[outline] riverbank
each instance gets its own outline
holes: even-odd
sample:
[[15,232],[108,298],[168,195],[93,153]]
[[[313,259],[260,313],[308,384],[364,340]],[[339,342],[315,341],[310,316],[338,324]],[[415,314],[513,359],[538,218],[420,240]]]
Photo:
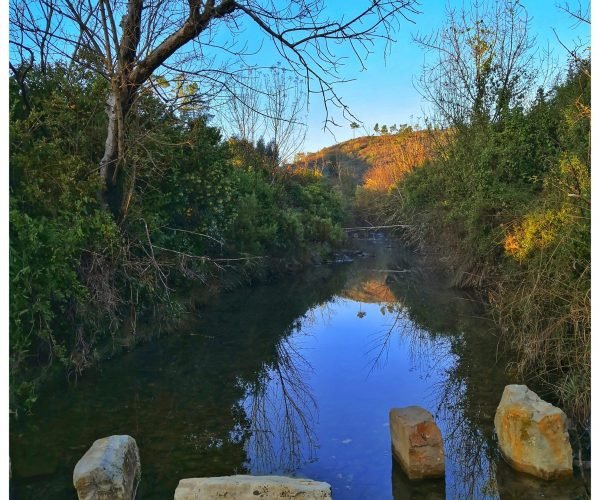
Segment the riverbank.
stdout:
[[536,381],[543,397],[552,399],[583,427],[589,429],[591,407],[591,201],[590,82],[589,59],[572,60],[565,77],[548,89],[539,89],[536,98],[526,105],[510,107],[495,119],[474,115],[467,120],[451,122],[442,136],[439,130],[432,130],[432,138],[443,138],[425,161],[415,165],[385,191],[363,189],[356,201],[356,208],[371,207],[370,216],[383,224],[403,225],[402,237],[435,265],[442,269],[453,286],[480,290],[485,295],[501,334],[502,347],[516,354],[509,367],[524,378]]
[[57,499],[71,495],[73,467],[94,440],[105,435],[129,433],[138,441],[143,468],[139,494],[151,500],[171,496],[180,478],[240,474],[290,474],[330,482],[334,498],[406,498],[407,494],[439,493],[440,484],[411,484],[392,462],[387,414],[391,407],[419,404],[433,413],[447,439],[447,480],[441,487],[444,494],[456,497],[480,497],[489,487],[499,492],[538,491],[550,498],[575,496],[584,490],[579,478],[554,484],[523,477],[503,464],[496,446],[493,420],[504,386],[512,381],[502,368],[507,358],[497,356],[494,326],[472,295],[448,288],[436,274],[418,266],[419,258],[399,245],[387,249],[389,242],[363,241],[360,250],[375,256],[342,264],[309,267],[301,273],[216,295],[182,318],[174,334],[161,335],[90,370],[75,385],[58,376],[41,396],[32,416],[12,423],[10,449],[13,470],[13,486],[20,499],[38,498]]

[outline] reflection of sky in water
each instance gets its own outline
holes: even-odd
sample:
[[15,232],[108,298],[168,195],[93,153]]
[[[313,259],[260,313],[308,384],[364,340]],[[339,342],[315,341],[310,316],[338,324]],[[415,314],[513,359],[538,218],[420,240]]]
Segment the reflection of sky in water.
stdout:
[[[180,478],[228,475],[239,473],[291,473],[332,483],[335,499],[484,498],[487,494],[503,498],[577,498],[582,483],[545,483],[517,474],[500,461],[493,436],[493,416],[505,384],[504,361],[496,363],[496,345],[487,322],[473,317],[472,303],[415,269],[407,254],[387,251],[372,244],[368,250],[379,252],[378,257],[349,265],[325,267],[264,286],[238,290],[218,297],[175,327],[177,334],[164,336],[105,362],[72,385],[59,377],[41,394],[32,416],[11,422],[10,451],[13,468],[11,488],[19,499],[73,499],[72,472],[75,464],[95,439],[112,434],[131,434],[139,444],[143,471],[138,497],[149,500],[171,498]],[[421,405],[436,415],[445,443],[447,474],[445,481],[410,483],[392,461],[388,417],[390,407]],[[389,303],[396,296],[400,303]]]
[[[422,406],[435,414],[439,402],[437,389],[444,386],[450,369],[456,361],[447,338],[433,339],[417,328],[400,312],[387,309],[376,303],[362,303],[339,298],[308,312],[302,326],[289,338],[289,348],[294,350],[308,376],[302,389],[311,391],[295,403],[310,414],[313,409],[310,396],[314,398],[317,410],[311,426],[317,448],[313,450],[306,445],[307,435],[300,422],[297,435],[286,441],[273,429],[270,454],[277,457],[279,447],[290,449],[295,438],[303,441],[298,450],[303,456],[290,464],[274,463],[270,471],[259,453],[267,451],[257,443],[265,435],[260,433],[251,438],[248,448],[252,473],[285,472],[286,465],[299,475],[329,482],[333,487],[334,498],[390,498],[392,490],[392,463],[388,416],[390,408],[414,405]],[[281,426],[286,414],[282,399],[282,380],[271,369],[267,400],[278,403],[269,406],[274,429]],[[449,494],[457,477],[457,466],[449,455],[447,459],[446,489]],[[245,405],[248,415],[252,414],[252,405],[257,398],[249,397]],[[439,421],[444,436],[450,432],[445,421]],[[293,385],[296,379],[295,374],[287,374],[285,380]],[[288,386],[287,392],[295,390]],[[482,476],[480,482],[488,479]]]

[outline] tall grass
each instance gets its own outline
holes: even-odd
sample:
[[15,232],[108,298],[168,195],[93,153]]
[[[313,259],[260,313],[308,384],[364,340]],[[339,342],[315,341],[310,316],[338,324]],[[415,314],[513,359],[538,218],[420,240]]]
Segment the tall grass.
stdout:
[[415,169],[402,180],[400,196],[388,197],[388,203],[402,203],[396,222],[406,224],[405,237],[447,270],[452,286],[481,288],[487,292],[501,335],[502,344],[516,356],[510,368],[525,381],[533,381],[538,388],[545,388],[549,397],[560,403],[572,419],[584,425],[589,421],[591,392],[591,255],[590,251],[591,205],[590,117],[591,113],[589,61],[575,61],[564,81],[548,91],[539,90],[537,100],[528,108],[513,108],[498,122],[472,124],[454,134],[450,145],[445,146],[422,167]]

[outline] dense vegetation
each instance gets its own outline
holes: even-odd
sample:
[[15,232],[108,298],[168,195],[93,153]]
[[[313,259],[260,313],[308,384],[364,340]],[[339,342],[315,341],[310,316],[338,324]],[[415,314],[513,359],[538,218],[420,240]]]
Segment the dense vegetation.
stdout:
[[590,228],[591,205],[590,114],[590,60],[572,60],[567,74],[551,88],[538,90],[534,99],[507,107],[496,119],[472,117],[445,130],[431,129],[427,140],[420,139],[426,132],[413,133],[409,141],[400,134],[383,137],[362,138],[381,154],[385,148],[380,140],[396,141],[393,149],[403,154],[393,165],[378,165],[372,160],[355,195],[354,208],[363,224],[403,224],[403,237],[447,271],[453,286],[484,290],[492,303],[492,311],[501,329],[503,343],[515,353],[514,370],[536,381],[538,387],[545,388],[580,422],[587,422],[590,414],[591,333]]
[[[126,29],[110,20],[124,40],[104,40],[109,27],[105,11],[84,13],[97,21],[85,34],[96,42],[82,50],[76,28],[53,40],[54,60],[37,20],[16,9],[14,21],[31,46],[12,40],[21,61],[11,64],[10,95],[10,364],[12,411],[30,407],[45,373],[58,367],[75,377],[101,356],[101,346],[118,335],[136,341],[138,320],[178,308],[174,293],[192,282],[217,287],[229,269],[247,278],[283,262],[293,266],[342,242],[341,222],[402,227],[404,238],[446,266],[454,286],[486,290],[506,345],[517,353],[514,368],[544,384],[576,419],[586,423],[590,412],[590,147],[591,83],[589,53],[574,50],[565,76],[531,94],[538,79],[527,14],[518,0],[496,0],[447,13],[447,26],[435,35],[415,40],[435,57],[418,80],[422,94],[434,105],[429,130],[375,124],[376,137],[358,138],[311,155],[299,155],[294,168],[282,168],[283,140],[254,140],[260,113],[246,111],[270,93],[273,123],[298,124],[297,95],[291,116],[282,116],[292,89],[278,68],[267,80],[280,82],[271,91],[252,89],[241,76],[234,95],[251,103],[241,113],[234,98],[229,126],[252,133],[226,140],[210,119],[198,86],[172,68],[158,75],[156,70],[209,25],[198,24],[176,43],[160,36],[148,41],[159,48],[135,57],[142,3],[127,3]],[[279,19],[282,38],[299,30],[310,34],[290,64],[305,71],[304,51],[322,53],[317,40],[331,38],[328,22],[321,23],[301,1],[295,15],[260,10],[267,19]],[[393,2],[393,12],[377,17],[384,5],[372,4],[355,21],[375,19],[373,26],[354,35],[368,39],[381,22],[402,11],[400,3]],[[316,63],[325,73],[314,72],[326,99],[343,106],[326,81],[333,72]],[[235,2],[223,1],[218,9],[205,12],[215,23],[240,8]],[[228,83],[235,71],[215,72],[215,83]],[[75,48],[69,66],[61,63],[67,46]],[[178,19],[186,26],[197,19],[193,4],[190,16]],[[178,25],[167,16],[159,18],[166,29]],[[190,45],[180,62],[198,55]],[[66,1],[66,12],[85,5]],[[335,30],[340,41],[349,36],[342,27]]]
[[99,358],[100,346],[118,332],[134,339],[138,319],[157,311],[176,306],[171,294],[193,280],[217,285],[223,272],[233,268],[239,275],[254,276],[259,270],[276,266],[277,261],[302,263],[311,253],[325,251],[342,239],[340,196],[311,171],[293,173],[278,167],[277,151],[260,141],[223,140],[218,129],[210,126],[205,115],[198,109],[171,110],[148,88],[140,95],[128,115],[127,149],[124,159],[137,179],[126,179],[126,217],[115,218],[102,200],[98,161],[105,145],[107,116],[102,110],[109,89],[104,80],[91,73],[66,68],[59,64],[29,71],[25,87],[13,78],[10,83],[10,349],[11,409],[29,408],[37,395],[36,387],[49,369],[62,366],[69,375],[76,375]]

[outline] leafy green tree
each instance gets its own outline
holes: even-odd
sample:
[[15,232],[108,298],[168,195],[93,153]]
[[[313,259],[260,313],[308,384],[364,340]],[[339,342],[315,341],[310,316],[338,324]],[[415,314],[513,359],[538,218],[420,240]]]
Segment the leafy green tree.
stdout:
[[[408,12],[414,12],[414,0],[398,0],[383,2],[364,2],[350,21],[330,18],[324,2],[301,0],[284,7],[258,2],[238,2],[231,0],[148,2],[133,0],[125,3],[112,0],[85,2],[70,0],[55,0],[51,9],[16,0],[10,8],[12,56],[26,60],[25,54],[38,55],[40,60],[67,60],[93,71],[109,83],[106,95],[97,105],[107,109],[104,152],[98,159],[103,185],[104,197],[116,217],[124,219],[129,205],[128,194],[136,190],[125,185],[134,183],[138,175],[128,158],[128,128],[130,113],[138,97],[160,77],[172,78],[174,73],[186,72],[185,82],[211,82],[199,92],[214,95],[214,89],[227,90],[245,61],[244,32],[246,23],[252,23],[284,56],[289,67],[301,78],[311,80],[311,88],[320,88],[325,102],[347,109],[334,88],[342,79],[338,73],[339,60],[333,65],[326,47],[330,42],[351,44],[359,61],[368,56],[368,45],[376,38],[388,39]],[[220,67],[203,49],[209,47],[222,55]],[[182,86],[176,93],[178,98],[181,90],[187,95],[189,89]],[[22,67],[22,61],[15,61],[13,68]],[[225,60],[233,54],[233,61]]]

